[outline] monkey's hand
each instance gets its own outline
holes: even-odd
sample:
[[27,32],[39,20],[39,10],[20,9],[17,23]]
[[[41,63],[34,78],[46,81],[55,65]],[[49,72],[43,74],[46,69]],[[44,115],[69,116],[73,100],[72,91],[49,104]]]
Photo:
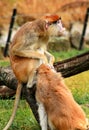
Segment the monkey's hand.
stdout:
[[48,63],[46,56],[38,51],[31,50],[27,50],[17,49],[14,50],[14,47],[12,52],[14,52],[12,54],[20,57],[24,57],[29,58],[36,59],[44,61],[44,63]]
[[53,66],[53,64],[55,60],[54,56],[52,55],[47,51],[44,52],[47,57],[48,61],[48,64],[51,66]]

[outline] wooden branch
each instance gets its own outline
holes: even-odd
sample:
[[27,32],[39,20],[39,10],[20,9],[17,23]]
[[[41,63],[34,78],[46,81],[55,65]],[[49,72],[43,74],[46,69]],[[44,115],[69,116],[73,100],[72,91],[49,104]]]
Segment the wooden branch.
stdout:
[[54,66],[57,71],[57,72],[61,72],[63,77],[66,77],[64,78],[68,77],[78,74],[85,71],[89,70],[89,51],[87,52],[74,57],[67,59],[63,61],[54,63]]
[[5,99],[13,97],[15,95],[16,91],[5,86],[0,86],[0,98]]
[[17,86],[17,80],[11,68],[12,67],[1,67],[0,70],[0,86],[3,85],[4,85],[10,88],[11,89],[12,89],[16,90]]
[[[82,54],[71,58],[66,60],[54,63],[54,65],[55,69],[59,72],[60,71],[62,73],[63,77],[67,77],[80,73],[84,71],[89,70],[89,51],[87,52]],[[17,86],[17,82],[18,83],[16,78],[14,74],[13,73],[13,72],[10,67],[2,68],[1,66],[0,71],[0,85],[5,85],[11,89],[12,89],[16,90]],[[26,100],[29,104],[32,110],[34,115],[35,115],[36,120],[39,122],[39,120],[37,110],[37,106],[35,98],[35,87],[34,87],[31,89],[30,90],[26,88],[26,85],[24,85],[22,92],[22,93],[24,96]]]

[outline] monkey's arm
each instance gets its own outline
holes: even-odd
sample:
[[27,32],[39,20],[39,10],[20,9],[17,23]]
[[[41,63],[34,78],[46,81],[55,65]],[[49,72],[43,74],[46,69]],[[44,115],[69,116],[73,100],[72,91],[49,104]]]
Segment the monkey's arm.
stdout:
[[54,56],[52,55],[47,51],[44,52],[47,57],[48,61],[49,64],[53,66],[53,64],[55,60]]
[[20,56],[20,57],[24,57],[36,59],[40,59],[44,61],[46,63],[47,63],[47,59],[45,55],[40,53],[40,52],[32,50],[25,50],[17,49],[12,51],[13,53],[13,55]]

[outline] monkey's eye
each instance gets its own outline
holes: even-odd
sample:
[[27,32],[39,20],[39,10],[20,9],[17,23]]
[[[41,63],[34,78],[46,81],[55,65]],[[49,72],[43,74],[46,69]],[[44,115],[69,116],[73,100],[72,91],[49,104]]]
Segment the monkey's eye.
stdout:
[[51,24],[57,24],[57,21],[55,21]]
[[48,28],[52,23],[47,22],[46,25],[46,29],[48,29]]
[[61,20],[59,20],[58,19],[57,24],[61,23]]
[[53,24],[57,24],[61,22],[61,16],[58,20],[53,22]]
[[52,23],[50,22],[48,22],[48,25],[52,25]]

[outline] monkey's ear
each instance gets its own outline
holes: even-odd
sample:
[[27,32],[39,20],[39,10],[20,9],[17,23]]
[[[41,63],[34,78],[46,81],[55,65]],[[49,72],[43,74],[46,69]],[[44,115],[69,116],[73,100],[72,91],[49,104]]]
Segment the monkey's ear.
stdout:
[[45,26],[47,30],[48,28],[52,23],[50,23],[47,19],[46,22],[46,26]]
[[48,22],[47,21],[45,28],[46,27],[47,30],[49,26]]

